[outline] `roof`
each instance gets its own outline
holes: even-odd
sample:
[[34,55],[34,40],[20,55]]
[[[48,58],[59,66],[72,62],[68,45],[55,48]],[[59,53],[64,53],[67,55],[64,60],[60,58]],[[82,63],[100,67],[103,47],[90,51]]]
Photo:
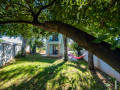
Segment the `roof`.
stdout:
[[16,43],[4,41],[5,42],[0,42],[0,44],[4,44],[13,45],[21,45],[21,43]]

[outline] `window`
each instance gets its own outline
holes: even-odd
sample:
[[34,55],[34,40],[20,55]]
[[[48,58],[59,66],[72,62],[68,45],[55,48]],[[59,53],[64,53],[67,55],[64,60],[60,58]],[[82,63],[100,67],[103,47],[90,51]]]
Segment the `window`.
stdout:
[[55,41],[58,41],[58,36],[57,35],[53,35],[53,39],[51,40]]
[[53,45],[53,54],[58,54],[58,46],[57,45]]

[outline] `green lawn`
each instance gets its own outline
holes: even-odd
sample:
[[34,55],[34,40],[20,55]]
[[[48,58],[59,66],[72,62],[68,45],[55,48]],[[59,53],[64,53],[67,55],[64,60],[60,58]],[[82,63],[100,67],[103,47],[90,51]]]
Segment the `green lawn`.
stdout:
[[64,62],[63,60],[56,58],[51,58],[43,57],[38,54],[36,55],[27,55],[27,57],[25,58],[20,58],[13,62],[11,64],[0,69],[0,89],[17,90],[106,90],[107,88],[106,89],[103,83],[102,85],[102,81],[96,76],[98,75],[93,75],[87,68],[87,63],[84,61],[70,61]]

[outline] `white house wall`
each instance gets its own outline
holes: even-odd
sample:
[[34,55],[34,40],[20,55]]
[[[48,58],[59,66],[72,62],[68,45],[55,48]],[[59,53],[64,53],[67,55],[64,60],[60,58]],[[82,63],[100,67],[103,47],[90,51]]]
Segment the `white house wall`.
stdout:
[[52,45],[49,45],[49,53],[50,55],[54,53],[51,52],[53,52],[53,48]]

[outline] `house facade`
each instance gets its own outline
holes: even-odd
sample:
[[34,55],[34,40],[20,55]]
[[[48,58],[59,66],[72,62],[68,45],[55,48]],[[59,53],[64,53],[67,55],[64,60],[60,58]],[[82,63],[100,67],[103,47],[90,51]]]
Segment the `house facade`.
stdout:
[[64,48],[63,39],[63,35],[61,34],[55,35],[57,34],[53,35],[50,35],[49,38],[46,43],[48,44],[46,44],[47,48],[46,46],[46,52],[47,56],[63,56],[64,54]]

